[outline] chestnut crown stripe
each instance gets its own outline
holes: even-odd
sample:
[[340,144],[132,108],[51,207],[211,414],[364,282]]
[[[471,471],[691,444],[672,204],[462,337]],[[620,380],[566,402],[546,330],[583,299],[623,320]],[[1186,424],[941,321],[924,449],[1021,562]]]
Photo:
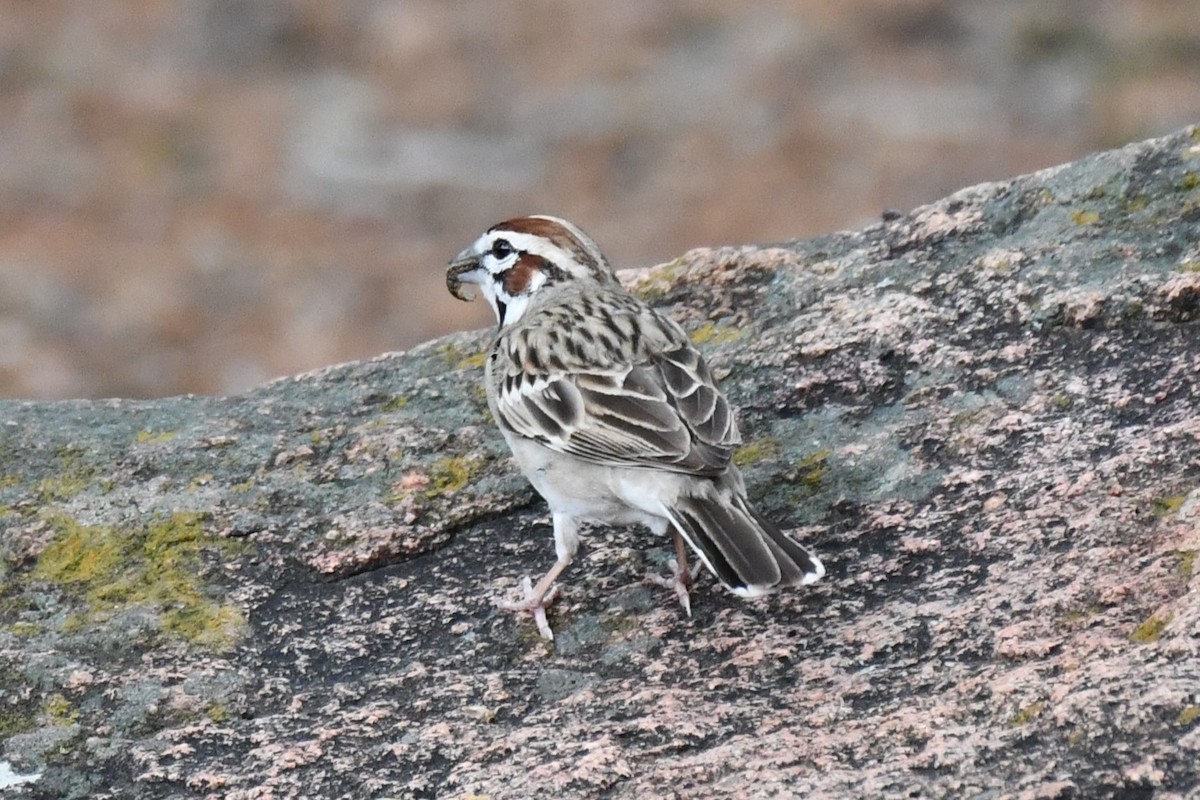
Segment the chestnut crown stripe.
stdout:
[[543,240],[559,249],[573,259],[584,263],[589,262],[607,267],[606,260],[596,244],[574,224],[560,218],[542,215],[536,215],[509,220],[495,225],[487,232],[491,233],[501,231],[516,234],[526,234]]
[[[594,242],[571,223],[551,217],[523,217],[494,226],[476,242],[474,249],[481,253],[488,253],[498,241],[503,240],[514,250],[523,255],[540,257],[540,266],[552,282],[568,275],[577,279],[590,279],[602,282],[616,282],[612,269]],[[514,262],[509,268],[519,268],[519,262]]]

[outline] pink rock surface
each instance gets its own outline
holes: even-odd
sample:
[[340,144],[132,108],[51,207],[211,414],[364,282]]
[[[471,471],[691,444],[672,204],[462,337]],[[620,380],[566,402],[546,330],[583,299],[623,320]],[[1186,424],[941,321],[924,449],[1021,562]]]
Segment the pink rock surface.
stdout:
[[[754,501],[823,555],[830,573],[815,586],[746,603],[701,577],[688,620],[668,595],[639,581],[670,549],[641,531],[592,530],[550,616],[557,640],[543,643],[528,619],[498,612],[492,603],[554,558],[544,507],[513,470],[478,398],[478,352],[489,334],[462,334],[400,354],[287,379],[231,399],[2,405],[4,464],[0,478],[0,688],[13,710],[3,718],[4,758],[39,780],[10,789],[14,797],[568,797],[1184,798],[1200,792],[1200,281],[1200,134],[1192,129],[1007,182],[970,187],[930,207],[859,230],[785,245],[692,250],[672,263],[625,278],[692,329],[741,414],[746,478]],[[245,617],[222,646],[169,623],[187,596],[179,587],[99,609],[83,565],[102,566],[107,529],[146,546],[120,552],[174,576],[180,561],[151,560],[143,527],[181,510],[197,514],[206,539],[173,551],[199,583],[173,581]],[[82,548],[74,566],[61,564],[66,540]],[[150,570],[117,573],[157,586]]]

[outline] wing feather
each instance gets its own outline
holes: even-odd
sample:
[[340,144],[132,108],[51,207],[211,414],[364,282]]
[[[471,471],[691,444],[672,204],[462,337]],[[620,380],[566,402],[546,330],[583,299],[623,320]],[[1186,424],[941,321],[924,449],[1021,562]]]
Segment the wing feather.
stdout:
[[[553,449],[604,465],[664,468],[689,474],[716,475],[726,470],[739,437],[731,410],[698,351],[678,326],[624,293],[608,298],[606,324],[620,334],[621,346],[612,347],[610,339],[576,320],[553,314],[527,315],[529,324],[497,341],[498,357],[489,362],[492,384],[497,390],[492,409],[500,425],[516,434],[540,441]],[[551,372],[545,365],[551,360],[535,356],[549,346],[562,355]]]

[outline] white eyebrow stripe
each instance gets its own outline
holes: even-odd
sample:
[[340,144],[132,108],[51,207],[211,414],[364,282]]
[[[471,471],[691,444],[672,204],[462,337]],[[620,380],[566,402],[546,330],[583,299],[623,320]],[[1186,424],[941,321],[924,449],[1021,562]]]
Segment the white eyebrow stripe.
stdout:
[[558,266],[575,261],[574,256],[566,250],[554,244],[544,237],[526,233],[501,230],[497,230],[486,236],[488,240],[487,245],[479,252],[485,252],[496,239],[506,239],[516,250],[539,256]]

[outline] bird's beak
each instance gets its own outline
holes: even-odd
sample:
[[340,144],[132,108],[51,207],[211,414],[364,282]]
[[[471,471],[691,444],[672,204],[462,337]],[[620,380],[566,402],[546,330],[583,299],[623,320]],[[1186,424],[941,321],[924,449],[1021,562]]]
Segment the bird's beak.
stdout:
[[464,293],[463,283],[480,284],[484,278],[484,271],[479,263],[478,257],[472,248],[467,248],[458,254],[449,264],[446,275],[446,284],[450,293],[460,300],[469,301],[474,299],[474,295]]

